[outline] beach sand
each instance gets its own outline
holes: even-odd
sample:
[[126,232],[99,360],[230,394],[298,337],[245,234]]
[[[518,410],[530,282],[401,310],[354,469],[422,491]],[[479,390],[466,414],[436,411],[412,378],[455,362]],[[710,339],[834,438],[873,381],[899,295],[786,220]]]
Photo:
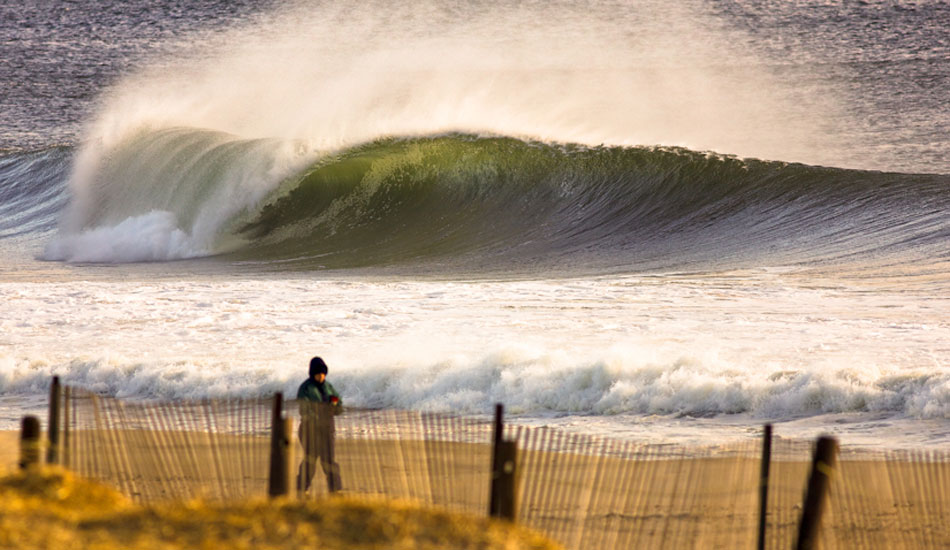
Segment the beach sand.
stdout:
[[[570,548],[754,548],[757,527],[759,459],[749,454],[727,453],[715,457],[645,453],[637,459],[566,452],[522,451],[519,458],[519,522],[536,529]],[[209,436],[198,433],[175,432],[146,437],[141,432],[125,431],[110,435],[72,434],[72,452],[95,449],[96,453],[82,453],[89,459],[72,467],[81,473],[102,476],[124,471],[113,484],[142,502],[200,494],[215,500],[267,494],[269,436]],[[950,546],[950,464],[939,457],[909,454],[903,459],[866,459],[856,455],[843,458],[834,477],[821,536],[821,548],[945,548]],[[336,454],[346,492],[412,499],[428,504],[482,515],[488,511],[490,449],[487,444],[412,440],[337,437]],[[808,468],[808,459],[777,459],[772,462],[767,539],[769,548],[790,548],[794,543]],[[2,464],[12,467],[16,461],[16,432],[0,432]],[[307,498],[320,498],[327,493],[319,467]],[[293,465],[302,458],[301,448],[294,445]],[[163,441],[163,450],[149,449],[149,442]],[[123,448],[123,453],[105,451]]]
[[16,467],[17,462],[19,458],[19,432],[15,431],[0,431],[0,469],[9,471]]

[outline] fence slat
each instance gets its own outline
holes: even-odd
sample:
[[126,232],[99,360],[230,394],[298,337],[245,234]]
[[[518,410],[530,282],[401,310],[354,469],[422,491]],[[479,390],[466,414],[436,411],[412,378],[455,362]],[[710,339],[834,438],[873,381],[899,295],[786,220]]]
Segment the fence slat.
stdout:
[[48,437],[48,443],[46,459],[47,464],[58,464],[60,459],[60,421],[61,399],[62,394],[60,380],[59,376],[53,376],[50,388],[49,413],[47,429]]

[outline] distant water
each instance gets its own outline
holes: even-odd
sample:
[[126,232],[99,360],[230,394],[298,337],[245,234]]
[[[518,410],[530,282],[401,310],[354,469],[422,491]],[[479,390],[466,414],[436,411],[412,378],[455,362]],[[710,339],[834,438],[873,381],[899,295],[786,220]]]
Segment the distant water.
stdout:
[[748,436],[765,420],[791,436],[833,430],[862,445],[943,445],[950,433],[950,115],[944,92],[950,88],[950,7],[942,2],[781,3],[684,1],[675,3],[529,3],[415,4],[283,2],[44,3],[0,7],[0,328],[0,423],[8,425],[40,404],[50,375],[109,394],[133,399],[293,393],[312,354],[325,355],[333,378],[353,405],[487,413],[500,400],[524,423],[551,423],[627,437],[700,442]]

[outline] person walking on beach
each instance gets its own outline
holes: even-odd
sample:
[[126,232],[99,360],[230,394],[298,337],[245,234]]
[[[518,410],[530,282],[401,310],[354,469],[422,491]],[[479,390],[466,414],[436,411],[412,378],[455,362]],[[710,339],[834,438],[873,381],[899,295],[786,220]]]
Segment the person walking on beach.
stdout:
[[337,391],[326,379],[328,367],[321,357],[313,357],[310,362],[308,379],[299,386],[297,397],[300,409],[301,421],[299,436],[306,455],[298,470],[297,489],[300,494],[309,490],[318,461],[326,477],[329,491],[334,492],[342,489],[339,467],[334,458],[334,426],[333,417],[342,412],[342,401]]

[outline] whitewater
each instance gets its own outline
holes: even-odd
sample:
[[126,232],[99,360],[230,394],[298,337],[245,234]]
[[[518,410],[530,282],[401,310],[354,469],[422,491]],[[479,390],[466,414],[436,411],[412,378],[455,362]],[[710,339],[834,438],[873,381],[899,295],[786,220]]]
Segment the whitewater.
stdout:
[[6,87],[0,126],[0,427],[12,428],[24,413],[41,411],[51,375],[107,395],[136,400],[293,394],[312,355],[322,355],[348,405],[488,415],[502,401],[515,421],[654,442],[711,443],[756,436],[765,421],[787,438],[836,432],[846,444],[889,448],[945,445],[950,437],[950,131],[950,117],[941,93],[950,83],[950,11],[942,2],[852,4],[678,1],[502,4],[295,2],[117,6],[3,8],[0,74]]

